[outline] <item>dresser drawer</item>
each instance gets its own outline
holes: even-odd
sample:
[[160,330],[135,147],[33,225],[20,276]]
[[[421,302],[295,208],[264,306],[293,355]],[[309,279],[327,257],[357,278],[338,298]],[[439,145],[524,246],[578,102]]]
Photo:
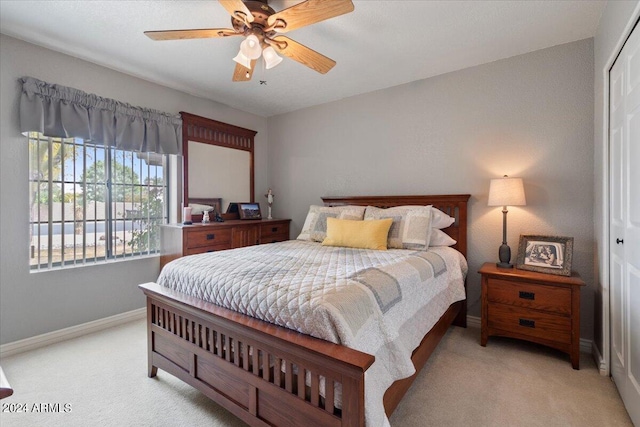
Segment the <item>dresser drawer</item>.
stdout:
[[539,284],[531,284],[500,279],[489,278],[487,290],[489,302],[505,304],[520,307],[535,309],[569,316],[571,313],[571,289],[557,286],[547,286]]
[[286,223],[278,223],[272,224],[266,223],[268,224],[262,224],[260,232],[261,240],[263,242],[271,242],[271,236],[280,236],[284,234],[288,237],[282,240],[288,240],[289,229],[289,225]]
[[184,255],[191,255],[209,252],[214,252],[214,251],[230,249],[230,243],[225,243],[221,244],[204,246],[199,247],[189,248],[185,251]]
[[270,235],[266,237],[263,235],[260,242],[261,244],[265,244],[278,242],[285,241],[289,240],[289,234],[290,233],[286,232],[282,234],[276,234]]
[[186,248],[190,249],[194,248],[224,245],[230,248],[231,236],[231,229],[226,228],[224,229],[194,230],[189,230],[186,234]]
[[571,318],[542,312],[525,308],[511,306],[499,304],[489,304],[488,309],[488,325],[490,329],[498,329],[507,332],[515,333],[561,343],[571,343]]

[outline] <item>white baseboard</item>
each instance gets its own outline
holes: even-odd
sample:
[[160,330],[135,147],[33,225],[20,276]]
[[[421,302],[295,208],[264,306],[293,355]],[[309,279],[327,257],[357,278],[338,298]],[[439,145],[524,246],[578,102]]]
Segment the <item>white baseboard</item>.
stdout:
[[595,362],[599,370],[601,376],[609,376],[609,370],[607,369],[607,365],[597,346],[594,341],[594,343],[592,343],[592,354]]
[[467,325],[468,327],[481,328],[481,318],[479,317],[467,315]]
[[[587,339],[580,339],[580,352],[595,354],[593,351],[596,348],[592,341]],[[481,328],[481,318],[476,316],[472,316],[468,315],[467,318],[467,325],[470,327]]]
[[81,336],[113,327],[133,321],[145,318],[146,314],[146,307],[89,322],[36,336],[2,345],[0,345],[0,358],[8,357],[17,354]]

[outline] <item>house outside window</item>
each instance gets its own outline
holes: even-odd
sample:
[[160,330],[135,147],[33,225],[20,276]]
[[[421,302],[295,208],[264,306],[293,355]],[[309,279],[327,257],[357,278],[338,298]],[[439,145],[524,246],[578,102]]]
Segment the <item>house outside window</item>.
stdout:
[[156,254],[160,248],[160,226],[167,222],[167,178],[168,168],[167,155],[152,153],[140,153],[91,143],[78,138],[62,138],[48,137],[36,132],[28,132],[29,158],[29,177],[30,203],[29,210],[30,246],[29,263],[31,271],[38,271],[117,260]]

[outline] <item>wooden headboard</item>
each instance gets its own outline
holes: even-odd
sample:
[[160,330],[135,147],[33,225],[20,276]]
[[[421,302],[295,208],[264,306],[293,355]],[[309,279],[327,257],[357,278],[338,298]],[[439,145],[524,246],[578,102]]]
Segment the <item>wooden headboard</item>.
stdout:
[[348,205],[371,206],[382,208],[407,205],[432,205],[455,219],[454,224],[442,230],[458,242],[453,247],[467,257],[467,205],[470,194],[459,194],[457,195],[430,195],[408,196],[386,196],[322,197],[325,206],[339,206]]

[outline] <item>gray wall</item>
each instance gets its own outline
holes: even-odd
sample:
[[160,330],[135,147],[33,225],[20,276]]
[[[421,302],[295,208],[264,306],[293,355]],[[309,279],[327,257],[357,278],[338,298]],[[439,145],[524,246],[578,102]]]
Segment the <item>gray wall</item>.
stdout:
[[274,209],[275,216],[292,218],[292,236],[299,234],[309,205],[321,203],[320,196],[470,193],[469,242],[469,292],[470,314],[479,316],[480,277],[476,272],[484,261],[496,261],[501,238],[501,207],[486,207],[489,180],[506,174],[524,179],[528,206],[509,208],[509,242],[515,259],[520,234],[562,235],[575,237],[573,266],[588,283],[582,294],[582,338],[593,338],[593,240],[593,39],[587,39],[483,65],[270,118],[268,123],[269,137],[269,181],[277,197]]
[[594,219],[595,241],[594,247],[596,271],[595,278],[595,311],[594,315],[596,327],[594,340],[602,357],[608,352],[608,342],[604,342],[604,329],[606,325],[602,318],[607,314],[605,308],[608,304],[609,281],[607,264],[609,259],[607,254],[609,233],[608,226],[608,181],[607,177],[608,147],[608,123],[606,118],[608,113],[608,98],[605,93],[609,83],[608,78],[608,72],[615,57],[621,48],[621,44],[628,35],[639,14],[640,1],[609,1],[606,6],[600,19],[594,42],[594,93],[595,97],[594,120]]
[[31,274],[28,267],[29,245],[28,220],[28,151],[25,137],[20,134],[18,124],[19,87],[18,77],[31,76],[46,81],[72,87],[135,105],[177,114],[180,110],[189,112],[258,131],[256,138],[256,194],[265,194],[267,190],[267,132],[266,119],[158,85],[0,34],[0,302],[0,342],[6,343],[143,307],[144,299],[136,284],[156,280],[159,267],[158,257]]

